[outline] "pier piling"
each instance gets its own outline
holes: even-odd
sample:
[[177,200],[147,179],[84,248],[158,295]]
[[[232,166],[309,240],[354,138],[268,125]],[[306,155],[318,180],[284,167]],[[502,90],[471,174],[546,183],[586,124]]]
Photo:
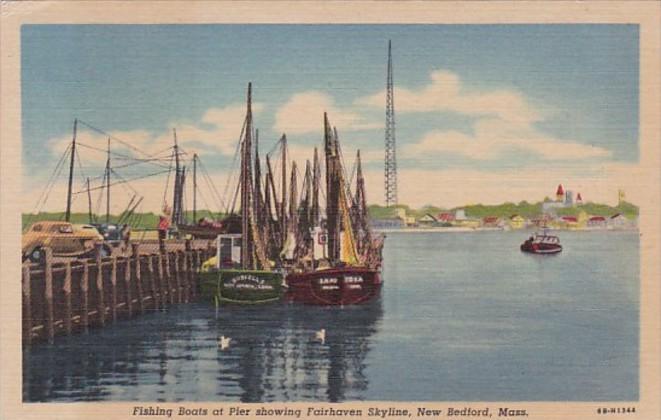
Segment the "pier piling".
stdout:
[[189,241],[166,242],[164,249],[149,248],[138,243],[132,243],[130,256],[120,255],[103,256],[103,243],[96,244],[93,257],[76,259],[55,257],[51,249],[43,248],[44,258],[40,263],[24,262],[22,266],[22,313],[23,345],[30,345],[39,341],[53,343],[57,334],[70,335],[77,332],[87,332],[90,328],[103,327],[116,322],[121,318],[129,318],[145,313],[146,309],[163,309],[169,304],[190,302],[196,298],[197,274],[203,259],[214,254],[211,249],[201,248],[198,240],[196,247]]

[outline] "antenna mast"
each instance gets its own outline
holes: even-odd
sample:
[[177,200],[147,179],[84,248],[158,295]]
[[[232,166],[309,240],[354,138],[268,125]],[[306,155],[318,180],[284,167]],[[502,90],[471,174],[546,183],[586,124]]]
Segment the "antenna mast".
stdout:
[[388,48],[387,80],[386,115],[385,138],[385,203],[388,208],[398,203],[397,194],[397,176],[396,153],[395,124],[394,99],[393,90],[393,76],[391,46],[391,42],[389,39]]

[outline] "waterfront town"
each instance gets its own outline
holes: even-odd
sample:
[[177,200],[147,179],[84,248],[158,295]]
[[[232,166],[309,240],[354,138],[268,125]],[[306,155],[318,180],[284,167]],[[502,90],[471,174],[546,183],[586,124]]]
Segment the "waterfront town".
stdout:
[[371,206],[372,220],[373,227],[378,230],[417,229],[432,229],[442,231],[505,230],[532,229],[567,230],[628,230],[637,228],[638,210],[636,206],[625,201],[625,191],[618,190],[618,203],[615,207],[585,201],[581,193],[566,189],[559,183],[553,198],[546,197],[543,201],[536,203],[521,202],[517,204],[509,203],[494,206],[480,205],[471,205],[450,209],[444,209],[428,206],[419,210],[412,210],[403,205],[388,209]]

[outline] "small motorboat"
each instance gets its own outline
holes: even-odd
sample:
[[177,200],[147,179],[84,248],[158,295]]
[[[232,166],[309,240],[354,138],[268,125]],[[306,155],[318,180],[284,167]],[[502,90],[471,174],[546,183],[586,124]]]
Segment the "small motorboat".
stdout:
[[521,251],[536,254],[555,254],[562,251],[562,247],[559,238],[553,235],[549,235],[545,233],[541,234],[537,233],[525,241],[520,247]]

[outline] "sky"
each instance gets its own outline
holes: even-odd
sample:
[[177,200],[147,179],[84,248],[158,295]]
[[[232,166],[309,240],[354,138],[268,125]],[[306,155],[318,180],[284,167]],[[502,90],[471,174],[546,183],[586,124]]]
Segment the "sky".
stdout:
[[[392,39],[394,75],[399,202],[416,207],[428,204],[449,208],[474,203],[537,201],[553,195],[559,182],[588,201],[616,203],[618,189],[633,191],[639,155],[638,25],[24,25],[21,31],[23,211],[64,210],[67,166],[60,170],[46,201],[43,192],[72,136],[73,119],[78,118],[79,162],[76,166],[74,191],[82,191],[87,176],[94,188],[101,183],[108,134],[112,139],[114,178],[127,179],[164,170],[158,166],[125,166],[122,156],[167,155],[176,128],[179,143],[189,158],[196,151],[223,198],[244,116],[247,83],[253,83],[254,118],[263,152],[271,150],[282,133],[287,133],[292,156],[301,167],[323,140],[323,111],[327,112],[339,135],[348,169],[357,149],[361,149],[369,203],[382,204],[387,44]],[[140,210],[158,211],[166,195],[166,174],[156,174],[113,188],[112,211],[121,211],[134,191],[145,197]],[[74,210],[87,211],[87,194],[79,193],[74,200]],[[101,190],[93,190],[95,204],[99,206]],[[214,208],[213,194],[208,191],[206,204]],[[115,139],[131,144],[134,150]]]

